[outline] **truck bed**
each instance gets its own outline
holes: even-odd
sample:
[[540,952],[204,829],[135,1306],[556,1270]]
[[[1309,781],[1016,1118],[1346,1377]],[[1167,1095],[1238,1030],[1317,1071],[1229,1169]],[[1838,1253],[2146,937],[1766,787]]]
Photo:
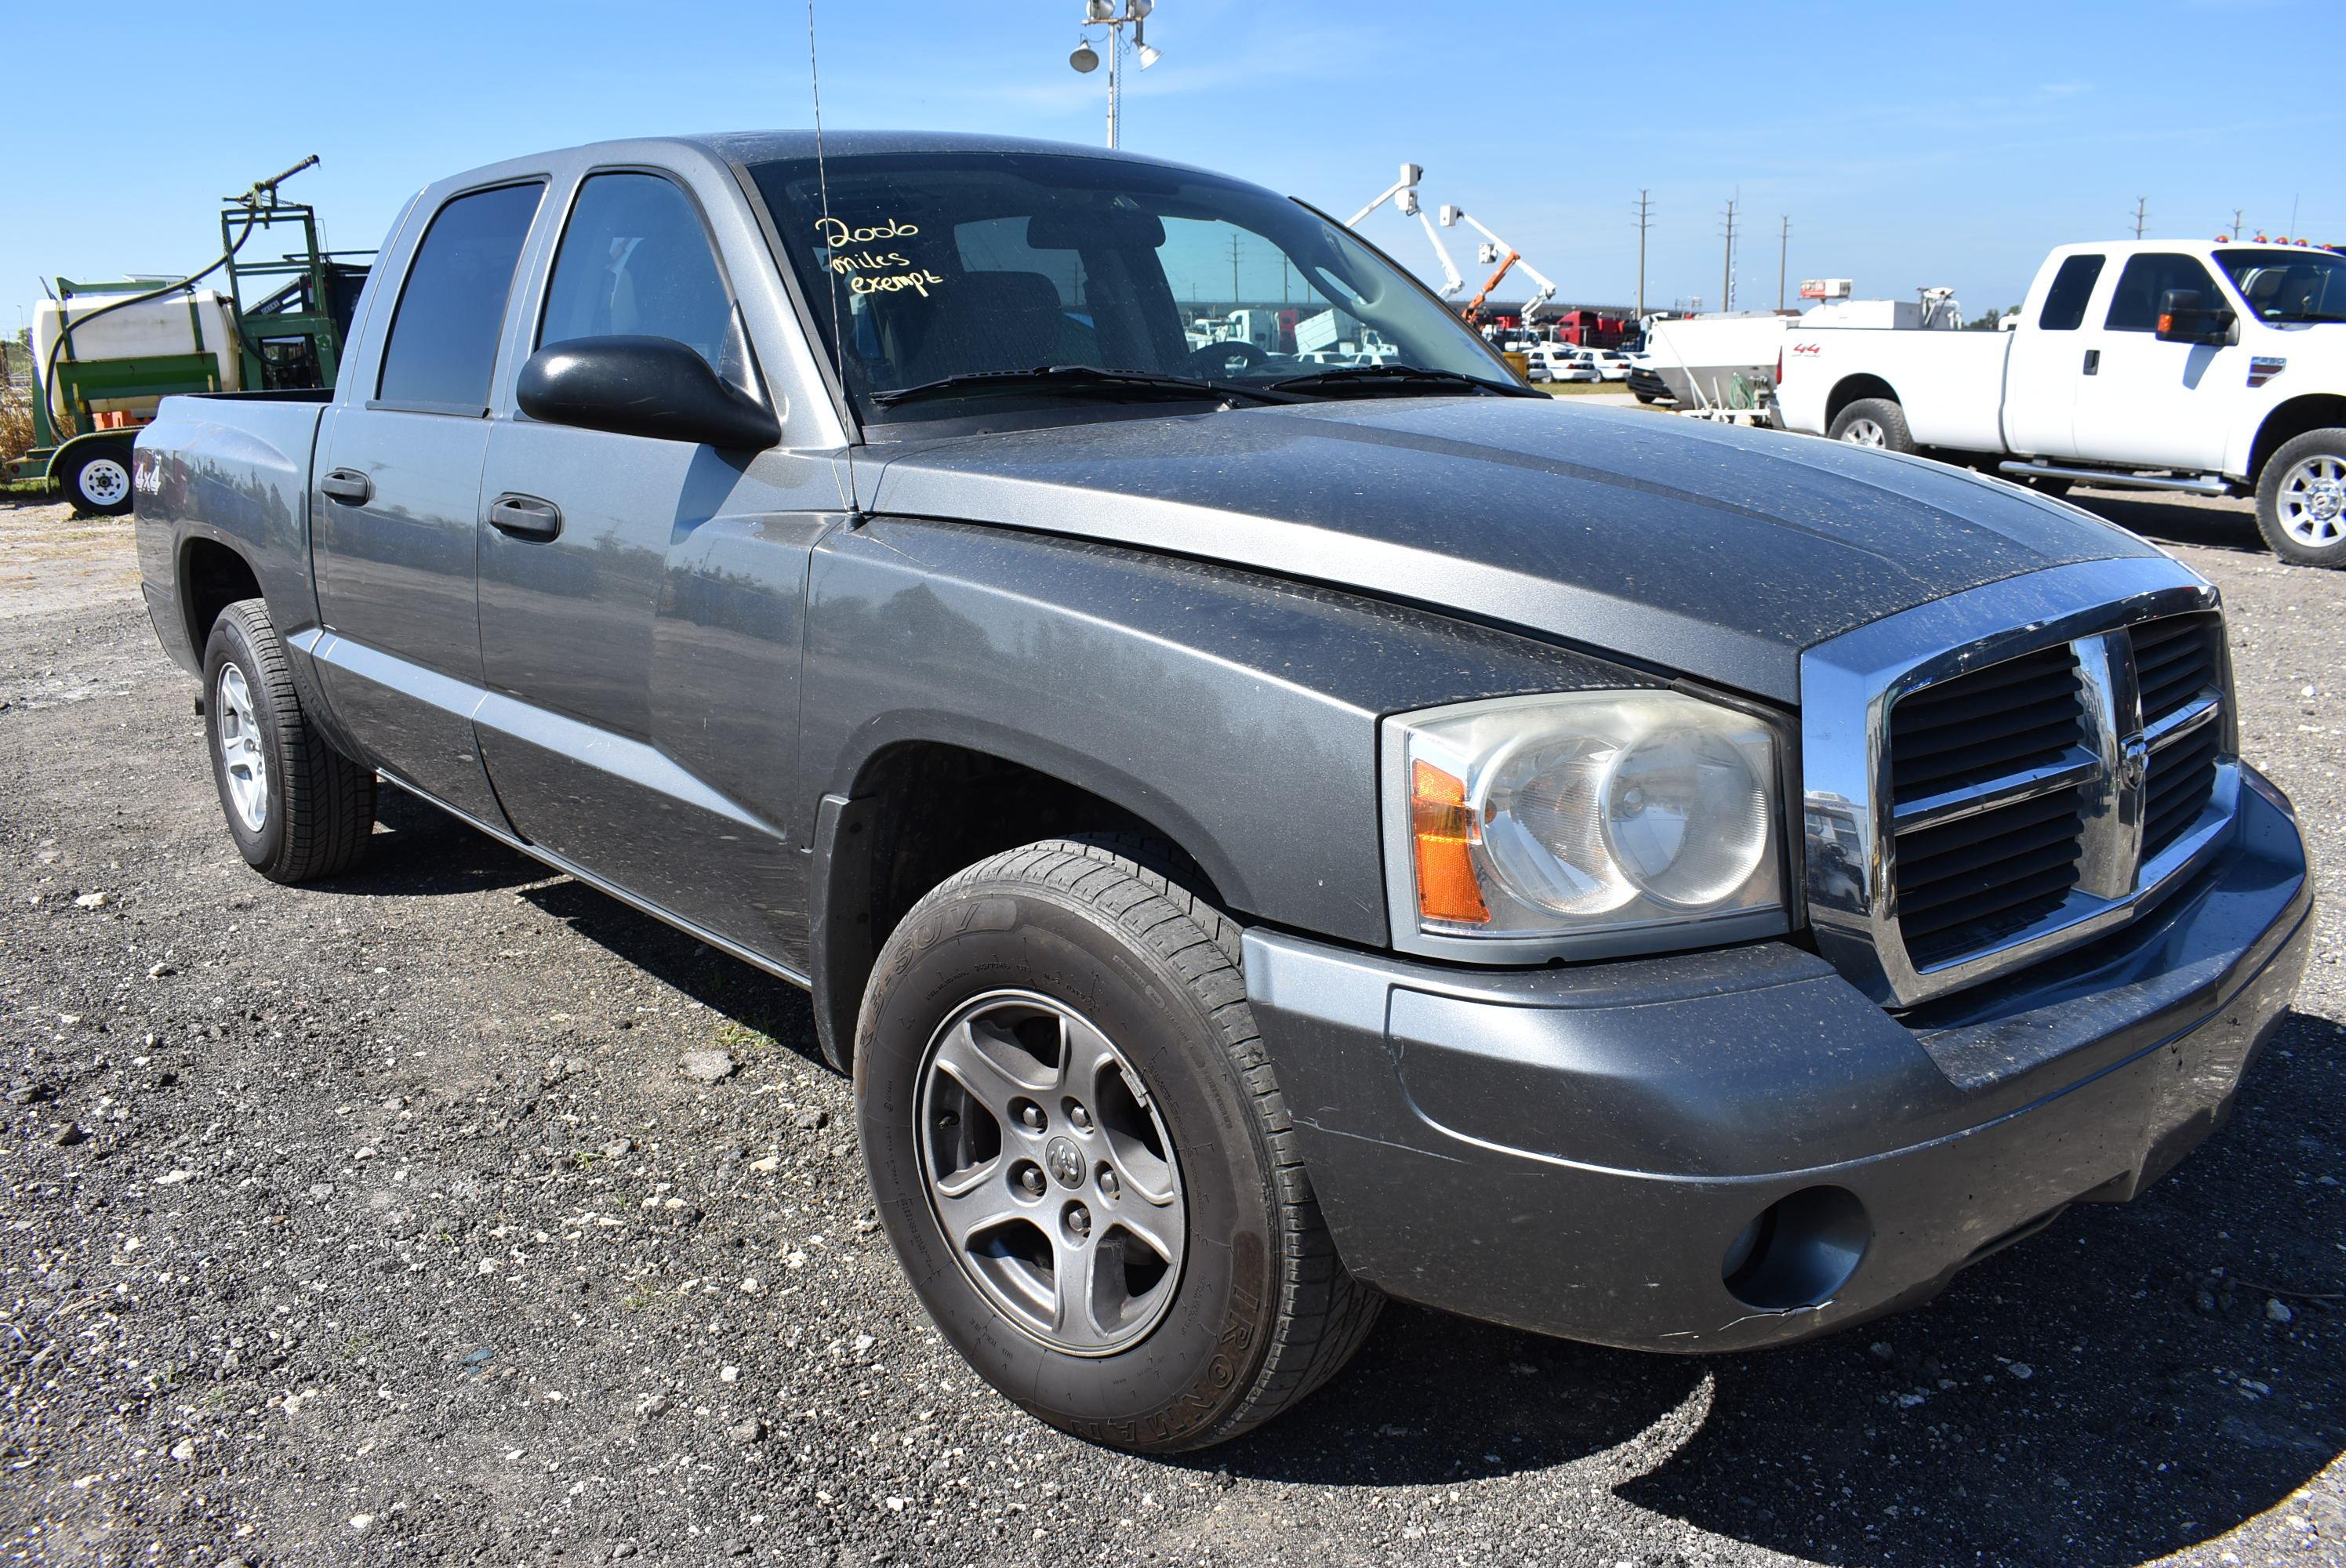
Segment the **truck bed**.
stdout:
[[[182,577],[172,555],[208,537],[236,545],[273,606],[315,605],[307,575],[309,482],[316,433],[332,394],[325,390],[178,395],[163,400],[155,420],[139,431],[135,445],[134,481],[136,532],[148,609],[167,652],[192,671],[202,660],[174,588]],[[279,628],[288,636],[302,628],[289,624]]]
[[1784,372],[1778,394],[1790,429],[1825,434],[1831,422],[1825,401],[1835,387],[1854,372],[1878,377],[1902,405],[1914,439],[1921,445],[1993,453],[2004,449],[2000,412],[2011,333],[1983,331],[1933,331],[1852,328],[1794,329],[1784,336]]

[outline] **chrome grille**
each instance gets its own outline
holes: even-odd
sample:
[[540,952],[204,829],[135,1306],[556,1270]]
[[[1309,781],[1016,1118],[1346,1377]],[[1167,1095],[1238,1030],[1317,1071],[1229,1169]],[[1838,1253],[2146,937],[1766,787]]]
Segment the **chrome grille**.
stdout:
[[2127,560],[2066,566],[1953,596],[1825,643],[1803,657],[1802,724],[1808,898],[1821,952],[1886,1004],[1911,1005],[2075,946],[2130,920],[2220,843],[2239,789],[2220,623],[2212,589],[2172,561]]
[[[1893,804],[1897,907],[1907,950],[1917,964],[1925,967],[2025,929],[2059,908],[2077,881],[2089,792],[2063,779],[2083,775],[2094,763],[2076,652],[2060,644],[1915,690],[1892,708],[1887,771]],[[1999,785],[2049,780],[2046,792],[1998,797]]]
[[2133,644],[2148,752],[2143,856],[2148,861],[2172,846],[2199,818],[2217,785],[2221,747],[2222,637],[2220,619],[2210,615],[2172,617],[2134,628]]

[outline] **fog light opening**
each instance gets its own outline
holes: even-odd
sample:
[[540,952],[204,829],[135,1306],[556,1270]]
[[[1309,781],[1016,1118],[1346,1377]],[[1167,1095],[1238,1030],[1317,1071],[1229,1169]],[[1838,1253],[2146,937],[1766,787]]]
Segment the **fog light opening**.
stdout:
[[1844,1188],[1819,1186],[1796,1192],[1769,1206],[1749,1222],[1729,1244],[1721,1265],[1725,1288],[1739,1300],[1761,1310],[1786,1310],[1819,1305],[1836,1294],[1856,1270],[1871,1240],[1872,1226],[1861,1200]]

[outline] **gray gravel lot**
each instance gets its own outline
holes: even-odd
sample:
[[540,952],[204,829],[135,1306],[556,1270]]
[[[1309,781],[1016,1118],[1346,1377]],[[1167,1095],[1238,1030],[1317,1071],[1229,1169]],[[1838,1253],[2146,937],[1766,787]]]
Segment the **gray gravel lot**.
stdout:
[[[2082,1209],[1968,1273],[1931,1307],[1815,1344],[1761,1355],[1686,1360],[1593,1349],[1394,1307],[1351,1371],[1284,1421],[1188,1462],[1146,1462],[1085,1446],[1029,1421],[962,1369],[901,1282],[867,1206],[844,1083],[820,1065],[801,997],[387,790],[370,865],[332,885],[284,890],[245,871],[219,824],[187,682],[158,654],[125,574],[128,524],[87,527],[57,566],[0,575],[0,1557],[42,1563],[1496,1563],[2346,1562],[2346,947],[2340,943],[2346,576],[2278,565],[2240,506],[2079,495],[2215,577],[2229,601],[2248,751],[2295,796],[2324,871],[2320,945],[2302,999],[2220,1135],[2135,1205]],[[63,509],[0,506],[0,562],[33,562]]]

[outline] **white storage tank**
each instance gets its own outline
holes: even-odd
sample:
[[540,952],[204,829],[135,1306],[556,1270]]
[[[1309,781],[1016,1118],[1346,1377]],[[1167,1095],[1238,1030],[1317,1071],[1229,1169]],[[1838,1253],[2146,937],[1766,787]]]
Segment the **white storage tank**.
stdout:
[[[117,310],[74,331],[70,357],[78,361],[178,355],[200,351],[213,354],[219,368],[219,391],[240,390],[240,366],[228,300],[215,290],[200,290],[170,294]],[[75,323],[126,296],[120,292],[77,294],[63,301],[43,299],[36,306],[30,339],[36,372],[46,372],[51,352],[68,320]],[[141,420],[153,414],[157,397],[95,401],[93,412],[125,412]],[[67,413],[58,388],[47,386],[52,419],[62,421]]]

